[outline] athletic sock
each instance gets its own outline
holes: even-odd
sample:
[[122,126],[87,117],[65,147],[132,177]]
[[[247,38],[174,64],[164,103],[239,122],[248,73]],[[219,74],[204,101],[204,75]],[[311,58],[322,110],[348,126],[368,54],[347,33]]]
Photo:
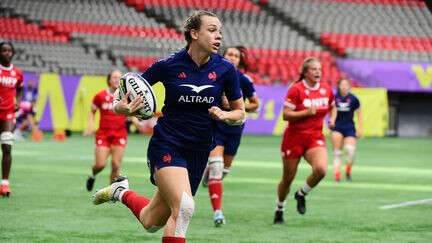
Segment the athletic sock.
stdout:
[[9,180],[7,179],[2,179],[1,181],[1,185],[9,185]]
[[346,174],[350,174],[351,172],[351,165],[346,165]]
[[150,200],[145,197],[139,195],[133,191],[128,189],[125,189],[120,193],[119,198],[121,202],[125,205],[131,210],[138,220],[140,220],[139,216],[142,209],[150,203]]
[[182,237],[162,237],[162,243],[185,243],[186,241],[186,239]]
[[212,206],[214,211],[219,210],[221,209],[222,197],[222,180],[220,179],[210,179],[208,185],[209,190],[209,194]]
[[281,202],[277,200],[276,203],[277,201],[276,206],[276,211],[284,211],[285,201],[283,201]]
[[307,183],[307,181],[298,191],[300,195],[305,196],[309,193],[308,192],[312,190],[312,189]]

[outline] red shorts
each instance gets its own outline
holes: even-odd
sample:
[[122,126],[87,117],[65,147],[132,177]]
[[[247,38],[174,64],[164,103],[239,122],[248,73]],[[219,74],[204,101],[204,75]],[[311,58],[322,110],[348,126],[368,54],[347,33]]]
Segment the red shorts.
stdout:
[[15,122],[15,114],[14,110],[1,110],[0,113],[0,120],[6,121],[9,122]]
[[282,157],[290,159],[296,159],[302,157],[306,151],[312,148],[317,147],[325,147],[325,136],[321,133],[308,134],[290,131],[289,132],[287,128],[284,133],[282,142],[281,147],[281,151]]
[[98,129],[96,133],[95,141],[95,145],[98,146],[106,147],[117,146],[125,147],[127,143],[127,131],[124,129],[118,130]]

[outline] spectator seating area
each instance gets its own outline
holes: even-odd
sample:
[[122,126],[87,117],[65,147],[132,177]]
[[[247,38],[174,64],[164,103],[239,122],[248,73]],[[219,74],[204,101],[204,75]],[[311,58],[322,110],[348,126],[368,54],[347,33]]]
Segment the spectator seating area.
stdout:
[[379,60],[432,61],[432,16],[424,1],[412,0],[295,0],[269,0],[269,5],[282,10],[283,14],[293,19],[313,32],[317,37],[321,38],[322,44],[329,46],[340,54],[355,58]]
[[157,59],[167,56],[186,45],[181,32],[182,21],[195,9],[203,8],[212,10],[220,17],[223,23],[224,46],[242,45],[248,48],[250,54],[248,60],[251,67],[248,73],[258,85],[286,85],[298,78],[301,63],[307,56],[317,56],[323,61],[323,81],[333,85],[341,77],[346,76],[336,66],[336,56],[328,48],[348,57],[372,59],[427,61],[432,59],[432,37],[431,16],[423,1],[405,0],[276,0],[262,1],[283,11],[286,16],[292,18],[312,31],[320,39],[321,43],[313,40],[270,13],[257,3],[249,0],[98,0],[91,1],[75,0],[52,1],[48,0],[2,0],[0,4],[0,40],[10,40],[16,45],[17,53],[15,63],[24,70],[37,72],[48,71],[72,74],[94,74],[103,75],[115,68],[125,71],[143,71]]

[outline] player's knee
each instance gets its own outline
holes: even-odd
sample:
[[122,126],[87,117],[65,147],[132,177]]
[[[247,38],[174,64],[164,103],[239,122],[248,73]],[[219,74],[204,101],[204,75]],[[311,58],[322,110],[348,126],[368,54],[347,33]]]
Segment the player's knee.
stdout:
[[326,167],[322,166],[315,166],[317,167],[313,168],[313,173],[316,177],[323,178],[325,177],[326,171]]
[[0,135],[1,144],[3,144],[12,146],[14,143],[15,137],[13,133],[9,131],[4,131],[6,132],[2,132]]
[[158,231],[160,229],[164,227],[162,226],[158,226],[151,224],[143,224],[143,226],[146,230],[146,231],[150,233],[154,233]]
[[348,145],[350,144],[346,145],[345,146],[347,160],[351,162],[352,161],[353,161],[355,154],[356,147],[353,145]]
[[333,153],[333,158],[334,156],[333,160],[334,164],[338,165],[339,164],[341,163],[341,159],[342,151],[339,149],[335,149]]
[[224,166],[222,157],[211,157],[208,159],[209,175],[209,179],[218,179],[218,180],[222,179],[223,173],[223,166]]
[[188,226],[195,209],[195,203],[192,197],[190,196],[185,192],[183,192],[182,198],[178,209],[176,210],[172,210],[172,216],[176,223],[175,236],[180,237],[185,237]]

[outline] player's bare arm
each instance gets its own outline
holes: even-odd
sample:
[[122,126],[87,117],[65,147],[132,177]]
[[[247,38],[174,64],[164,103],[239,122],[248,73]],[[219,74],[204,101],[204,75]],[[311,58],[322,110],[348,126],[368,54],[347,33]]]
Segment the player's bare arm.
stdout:
[[245,107],[244,102],[242,97],[238,99],[233,101],[229,101],[230,107],[233,109],[230,111],[224,111],[219,108],[220,107],[214,106],[209,109],[209,113],[214,119],[222,121],[227,123],[228,124],[232,124],[234,125],[239,124],[239,125],[243,123],[245,118]]
[[246,112],[254,112],[258,109],[259,105],[259,99],[257,95],[256,94],[251,97],[247,97],[248,103],[245,103],[245,108]]
[[363,121],[362,115],[361,108],[359,108],[355,111],[357,115],[357,129],[356,134],[357,138],[360,138],[362,136],[363,130],[363,125],[362,121]]
[[283,119],[286,121],[297,121],[316,114],[316,107],[313,107],[313,106],[305,110],[298,111],[294,111],[294,110],[286,106],[283,109]]
[[329,128],[333,130],[335,126],[335,122],[337,117],[337,109],[335,105],[332,105],[331,107],[329,121]]

